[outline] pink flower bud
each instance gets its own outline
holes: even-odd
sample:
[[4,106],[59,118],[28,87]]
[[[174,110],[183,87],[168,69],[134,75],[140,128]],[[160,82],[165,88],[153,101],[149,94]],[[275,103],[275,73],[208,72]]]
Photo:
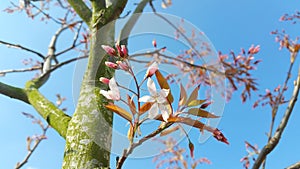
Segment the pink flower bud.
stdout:
[[124,57],[127,58],[128,57],[128,53],[127,49],[125,45],[121,45],[121,52],[122,52]]
[[118,65],[112,62],[105,62],[105,65],[111,68],[116,69],[118,68]]
[[253,44],[248,50],[248,54],[255,54],[259,52],[260,50],[260,46],[258,45],[254,47]]
[[157,47],[157,43],[155,39],[152,41],[152,45],[156,48]]
[[118,53],[120,57],[124,57],[124,55],[122,51],[121,52],[121,48],[119,44],[117,43],[116,42],[115,46],[117,49]]
[[128,65],[126,63],[119,61],[115,62],[118,64],[119,68],[125,71],[128,71],[129,69]]
[[105,84],[109,84],[109,80],[110,81],[108,78],[102,77],[98,80],[101,82]]
[[106,52],[108,54],[111,56],[116,56],[117,54],[114,48],[111,47],[107,45],[101,45],[101,46]]
[[151,65],[150,66],[147,70],[145,77],[146,78],[150,77],[158,70],[158,66],[157,62],[155,62]]

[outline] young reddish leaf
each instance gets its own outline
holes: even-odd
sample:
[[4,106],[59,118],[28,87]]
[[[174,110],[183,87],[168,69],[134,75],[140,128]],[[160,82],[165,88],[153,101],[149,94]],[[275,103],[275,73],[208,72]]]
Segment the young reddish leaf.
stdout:
[[182,85],[181,83],[180,85],[180,93],[179,106],[182,106],[186,104],[187,99],[187,95],[186,91]]
[[136,113],[136,107],[134,102],[131,97],[127,94],[127,99],[129,107],[133,115],[137,114]]
[[173,98],[170,87],[167,81],[160,72],[158,69],[155,73],[157,80],[162,90],[163,89],[170,89],[170,91],[167,97],[168,101],[171,103],[172,103],[174,99]]
[[165,136],[172,133],[173,132],[177,131],[180,127],[178,125],[169,129],[167,129],[161,132],[160,135],[161,136]]
[[153,103],[149,102],[147,102],[141,106],[139,112],[140,116],[141,115],[148,111],[151,107]]
[[200,88],[200,85],[196,87],[191,94],[188,100],[187,99],[187,104],[188,104],[194,100],[196,100],[198,96],[198,92]]
[[132,115],[128,112],[125,110],[121,108],[116,105],[112,104],[109,104],[105,106],[107,109],[112,111],[116,113],[127,120],[131,123],[132,121]]
[[194,145],[189,139],[189,148],[191,157],[194,158]]
[[192,108],[188,110],[188,114],[190,114],[201,117],[208,118],[218,118],[221,116],[217,116],[213,114],[208,112],[208,111],[203,110],[199,108]]
[[205,102],[207,100],[191,100],[193,101],[189,102],[187,106],[190,107],[198,106],[199,105]]
[[127,137],[130,142],[132,142],[133,138],[133,125],[132,127],[131,123],[127,133]]
[[208,102],[200,106],[201,109],[204,109],[208,107],[212,102]]
[[[190,118],[180,117],[169,117],[168,122],[178,123],[182,123],[187,125],[192,126],[201,130],[207,130],[211,132],[212,131],[211,127],[207,126],[201,122]],[[163,119],[161,118],[156,119],[159,120],[164,121],[160,119]]]
[[213,136],[219,141],[223,142],[229,145],[229,143],[227,139],[219,129],[215,128],[213,132]]

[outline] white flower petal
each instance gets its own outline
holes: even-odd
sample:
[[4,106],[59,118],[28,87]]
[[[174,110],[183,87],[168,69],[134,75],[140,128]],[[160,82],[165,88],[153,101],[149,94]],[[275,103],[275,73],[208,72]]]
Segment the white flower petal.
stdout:
[[154,119],[158,114],[159,109],[158,108],[158,103],[157,105],[156,103],[152,105],[149,111],[148,116],[149,119]]
[[100,94],[101,94],[108,99],[112,100],[112,99],[108,91],[102,90],[100,90]]
[[164,97],[167,97],[170,91],[170,89],[163,89],[160,91],[160,95]]
[[158,104],[160,110],[163,118],[165,122],[166,120],[166,123],[169,117],[169,113],[168,108],[167,106],[169,105],[162,104]]
[[147,95],[142,97],[139,99],[139,102],[154,102],[155,101],[153,97]]
[[156,87],[154,81],[150,78],[148,78],[148,80],[147,84],[148,90],[151,96],[156,96],[157,92],[156,91]]

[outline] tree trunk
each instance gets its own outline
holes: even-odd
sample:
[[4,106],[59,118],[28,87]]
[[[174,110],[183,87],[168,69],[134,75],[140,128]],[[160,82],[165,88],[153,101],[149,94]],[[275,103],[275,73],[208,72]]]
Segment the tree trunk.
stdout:
[[63,168],[66,169],[74,168],[79,169],[102,168],[109,168],[112,133],[112,128],[113,114],[105,109],[104,106],[108,101],[100,95],[99,90],[107,87],[99,82],[99,77],[105,77],[110,78],[114,73],[104,65],[106,55],[101,47],[102,44],[114,45],[114,24],[109,25],[104,27],[99,30],[96,27],[91,30],[91,44],[88,65],[84,77],[76,110],[69,124],[66,139],[66,145],[64,157]]

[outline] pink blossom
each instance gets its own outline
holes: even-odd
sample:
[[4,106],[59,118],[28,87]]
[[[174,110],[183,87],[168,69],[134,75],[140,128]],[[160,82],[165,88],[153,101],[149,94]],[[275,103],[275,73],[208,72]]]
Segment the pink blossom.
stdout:
[[123,57],[127,58],[128,57],[128,53],[127,49],[125,45],[121,45],[121,52],[123,53]]
[[258,45],[254,47],[254,45],[253,45],[248,49],[248,53],[251,54],[255,54],[259,52],[260,50],[260,46]]
[[124,55],[119,44],[117,43],[116,42],[115,46],[117,49],[118,53],[120,57],[124,57]]
[[100,90],[100,94],[101,94],[105,97],[110,100],[114,100],[116,101],[121,99],[120,94],[120,92],[116,82],[113,76],[109,81],[109,86],[110,90],[106,91],[104,90]]
[[157,47],[157,43],[155,39],[152,41],[152,45],[156,48]]
[[112,62],[105,62],[105,65],[111,68],[116,69],[118,68],[118,65]]
[[102,77],[98,80],[101,82],[105,84],[109,84],[109,80],[110,81],[108,78]]
[[152,65],[151,64],[147,70],[146,75],[145,73],[145,78],[151,77],[158,69],[158,65],[157,62],[154,62]]
[[101,46],[106,52],[108,54],[111,56],[116,56],[117,54],[114,48],[111,47],[107,45],[101,45]]
[[128,71],[129,69],[128,65],[124,62],[120,61],[115,62],[118,64],[119,68],[125,71]]

